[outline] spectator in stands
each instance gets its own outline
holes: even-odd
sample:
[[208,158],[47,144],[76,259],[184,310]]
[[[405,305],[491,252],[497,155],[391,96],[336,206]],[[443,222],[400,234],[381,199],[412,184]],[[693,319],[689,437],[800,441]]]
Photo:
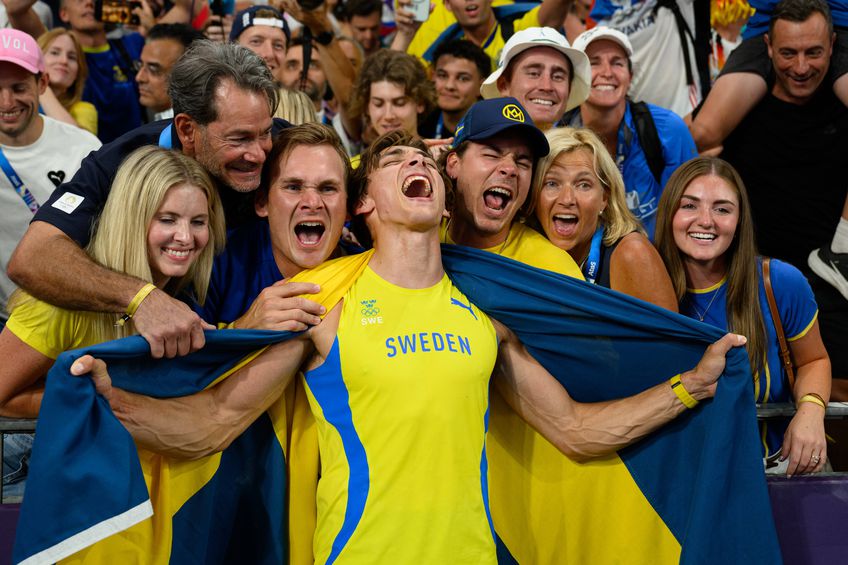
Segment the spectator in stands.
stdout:
[[83,50],[75,35],[60,26],[43,34],[37,40],[44,56],[45,68],[49,78],[49,86],[39,99],[46,116],[83,128],[95,135],[97,134],[97,111],[91,103],[82,101],[82,94],[88,73]]
[[483,80],[491,71],[491,64],[489,58],[481,48],[466,40],[456,40],[440,44],[435,55],[432,75],[437,97],[437,108],[418,129],[424,138],[439,139],[446,139],[454,136],[457,125],[466,112],[479,98],[479,92]]
[[357,41],[364,51],[366,57],[376,52],[382,48],[381,37],[381,20],[383,5],[382,0],[349,0],[346,4],[345,10],[353,39]]
[[[91,258],[108,268],[130,275],[146,282],[145,291],[156,288],[171,295],[186,293],[202,304],[205,298],[214,255],[223,248],[225,235],[223,213],[219,197],[208,174],[194,159],[150,145],[133,152],[119,169],[114,184],[87,251]],[[6,360],[0,368],[0,416],[34,418],[38,416],[45,383],[44,377],[61,352],[137,333],[131,318],[112,313],[97,313],[66,310],[41,301],[19,291],[14,297],[11,317],[0,335],[0,354]],[[4,440],[4,487],[15,484],[22,491],[32,439],[32,435],[13,435]]]
[[809,269],[808,260],[814,249],[829,249],[846,201],[846,184],[838,179],[848,178],[848,109],[836,96],[827,80],[830,65],[833,34],[828,5],[822,0],[784,0],[775,8],[769,31],[770,55],[774,72],[774,83],[771,89],[725,141],[722,156],[738,171],[748,190],[757,242],[761,253],[786,261],[802,271],[808,278],[818,305],[822,339],[831,357],[834,377],[834,398],[848,397],[848,339],[848,300],[833,287]]
[[[288,16],[300,23],[302,32],[299,38],[292,42],[285,59],[283,71],[283,85],[288,88],[306,91],[312,100],[320,122],[333,124],[337,129],[343,131],[341,119],[337,112],[343,102],[347,102],[350,98],[357,73],[355,66],[343,47],[343,41],[335,34],[329,5],[325,3],[313,10],[305,10],[294,0],[285,0],[281,3],[285,8]],[[305,76],[304,66],[308,58]],[[307,43],[307,37],[311,37],[311,41]]]
[[230,233],[226,251],[215,260],[208,300],[197,312],[210,323],[234,323],[233,327],[300,331],[319,322],[320,309],[319,304],[297,297],[316,292],[318,288],[313,284],[280,282],[306,269],[315,267],[340,252],[338,245],[347,214],[346,186],[350,170],[349,160],[332,128],[322,124],[312,123],[285,129],[277,139],[266,161],[262,184],[257,191],[255,204],[258,217]]
[[599,26],[581,34],[574,43],[574,47],[586,53],[591,65],[592,79],[589,97],[580,107],[567,113],[561,123],[573,127],[587,127],[597,134],[621,171],[625,185],[627,206],[642,224],[649,238],[653,239],[656,209],[665,183],[678,166],[697,155],[692,137],[682,119],[671,111],[654,105],[631,100],[627,96],[633,77],[632,48],[626,35],[610,28]]
[[6,274],[6,268],[15,247],[24,235],[35,212],[47,203],[54,190],[64,181],[72,177],[87,153],[100,147],[100,141],[90,133],[82,129],[39,114],[40,95],[48,89],[48,78],[42,53],[34,39],[26,33],[8,28],[0,30],[0,108],[3,118],[0,122],[0,163],[2,171],[0,175],[0,241],[0,326],[6,319],[5,305],[15,286]]
[[199,39],[203,39],[203,35],[186,24],[156,24],[149,30],[140,58],[141,65],[135,78],[138,85],[140,102],[152,115],[153,121],[174,117],[171,99],[168,93],[168,84],[172,67],[193,42]]
[[785,473],[792,475],[820,471],[826,462],[827,452],[823,419],[831,388],[830,362],[819,332],[815,299],[807,281],[799,270],[779,260],[770,260],[770,278],[779,319],[788,342],[796,375],[795,382],[789,380],[780,358],[778,339],[764,284],[766,275],[764,260],[757,256],[750,205],[742,179],[727,162],[714,158],[698,158],[685,163],[672,176],[661,199],[657,225],[657,245],[670,274],[682,313],[720,328],[727,328],[746,336],[757,403],[796,402],[798,411],[789,424],[762,423],[766,457],[780,452],[780,459],[789,463]]
[[708,49],[695,43],[696,27],[695,0],[645,0],[638,2],[622,2],[618,0],[596,0],[590,16],[598,25],[609,27],[625,34],[633,46],[632,62],[636,70],[631,89],[631,97],[669,109],[681,116],[689,114],[701,100],[703,94],[709,87]]
[[[118,166],[129,152],[141,146],[153,144],[173,148],[198,161],[215,179],[231,227],[254,215],[251,193],[259,186],[261,169],[272,143],[272,133],[285,125],[281,122],[275,124],[271,117],[278,100],[278,90],[268,68],[256,54],[238,45],[197,41],[172,69],[169,91],[174,107],[175,117],[172,122],[158,122],[139,128],[116,143],[108,145],[85,160],[77,175],[43,205],[18,247],[8,267],[9,277],[36,297],[61,307],[102,312],[125,312],[144,285],[144,281],[97,266],[81,249],[88,241],[92,223],[102,208]],[[202,347],[204,342],[200,318],[184,304],[157,290],[144,299],[134,315],[136,330],[149,341],[154,356],[183,354]]]
[[599,138],[589,129],[556,128],[546,133],[551,150],[538,164],[534,177],[533,192],[536,196],[535,217],[544,234],[558,247],[567,251],[582,268],[583,274],[588,281],[635,297],[676,312],[677,301],[667,272],[659,255],[645,235],[638,221],[627,207],[623,178],[615,162]]
[[443,158],[444,168],[453,185],[455,196],[449,220],[443,223],[440,236],[442,242],[469,246],[499,254],[531,265],[581,279],[580,269],[568,254],[525,225],[524,220],[530,215],[535,198],[531,191],[532,174],[539,160],[548,154],[548,144],[543,133],[535,127],[518,101],[510,97],[479,101],[469,109],[459,126],[453,145]]
[[544,131],[556,125],[567,111],[582,104],[589,96],[591,80],[591,72],[588,59],[582,51],[570,47],[566,38],[552,28],[533,27],[517,33],[505,44],[498,67],[484,82],[480,92],[484,98],[508,96],[518,99],[529,114],[536,126]]
[[390,131],[401,129],[411,134],[417,134],[419,121],[435,107],[434,85],[427,78],[425,69],[413,56],[391,50],[381,50],[367,58],[355,85],[349,107],[341,112],[345,132],[339,132],[348,150],[351,140],[358,140],[364,131],[366,134],[361,140],[367,145],[367,131],[372,130],[372,135],[380,136]]
[[271,6],[261,5],[250,7],[237,13],[234,18],[233,23],[229,36],[229,40],[245,47],[256,53],[266,62],[277,82],[282,82],[282,72],[290,35],[289,28],[281,12]]
[[98,112],[98,136],[105,144],[142,124],[142,112],[138,99],[137,86],[134,79],[144,39],[139,33],[124,35],[117,39],[108,39],[102,22],[95,20],[94,4],[93,0],[61,0],[59,15],[61,19],[76,36],[83,47],[89,74],[83,94],[83,99],[93,104]]
[[466,39],[479,46],[489,55],[493,67],[503,58],[502,51],[506,51],[506,45],[514,33],[534,27],[545,26],[560,28],[573,0],[543,0],[540,5],[528,3],[517,3],[492,7],[492,0],[445,0],[444,4],[457,21],[445,29],[443,18],[430,18],[423,23],[413,22],[409,8],[412,0],[399,0],[396,18],[398,30],[392,45],[393,49],[405,51],[431,64],[436,49],[440,43],[455,39]]
[[[700,151],[714,150],[719,151],[723,142],[742,120],[766,95],[773,74],[770,22],[778,4],[777,0],[754,0],[752,4],[755,10],[744,29],[743,41],[731,54],[720,75],[703,104],[694,117],[691,126],[692,134]],[[829,73],[825,80],[843,104],[848,105],[848,5],[839,1],[826,1],[835,24]],[[814,59],[819,56],[811,54]]]
[[314,110],[320,121],[324,121],[324,109],[323,105],[327,92],[328,84],[327,77],[323,69],[322,60],[316,49],[311,52],[309,67],[305,78],[303,74],[304,55],[303,38],[296,38],[291,44],[285,57],[281,74],[281,85],[290,90],[299,90],[304,92],[312,102]]

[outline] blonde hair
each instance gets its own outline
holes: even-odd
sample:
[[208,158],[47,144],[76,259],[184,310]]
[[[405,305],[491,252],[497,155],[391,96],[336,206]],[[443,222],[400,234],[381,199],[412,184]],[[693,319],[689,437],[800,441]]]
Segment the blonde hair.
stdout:
[[279,102],[274,117],[276,117],[284,119],[293,125],[300,125],[306,123],[314,123],[319,121],[312,101],[307,94],[301,91],[281,88],[279,92]]
[[77,75],[73,83],[62,93],[58,97],[59,101],[66,110],[81,100],[85,83],[88,76],[88,70],[84,52],[80,43],[76,36],[64,27],[56,27],[38,37],[37,42],[42,51],[45,55],[50,45],[59,37],[63,35],[68,35],[71,39],[75,49],[77,57],[78,69]]
[[[216,189],[209,175],[198,162],[179,153],[154,146],[145,146],[132,152],[118,169],[107,202],[97,223],[96,230],[86,250],[93,259],[105,267],[150,282],[152,278],[147,249],[147,235],[151,221],[161,206],[169,190],[177,185],[186,184],[198,187],[207,197],[209,217],[209,241],[184,276],[171,279],[165,287],[166,292],[174,296],[188,286],[192,286],[196,300],[202,304],[205,300],[215,254],[223,249],[225,241],[225,229],[223,208]],[[95,336],[100,342],[136,333],[129,323],[121,328],[114,325],[119,315],[112,313],[91,313]]]
[[726,252],[727,278],[726,312],[729,330],[746,336],[752,374],[756,376],[764,358],[767,344],[764,320],[759,301],[759,276],[757,272],[757,252],[749,201],[743,182],[737,171],[727,162],[717,158],[699,157],[682,164],[669,178],[658,205],[656,231],[656,246],[668,270],[678,301],[682,301],[686,293],[686,275],[681,252],[674,241],[673,220],[686,189],[697,178],[711,176],[721,178],[736,192],[739,202],[739,219],[734,238]]
[[607,196],[607,204],[600,217],[604,225],[604,244],[610,246],[628,234],[637,231],[644,235],[644,230],[638,220],[628,208],[626,202],[624,181],[618,168],[601,140],[589,129],[564,127],[551,129],[546,134],[550,147],[550,153],[540,160],[535,170],[530,198],[535,208],[544,178],[560,154],[573,152],[582,149],[587,151],[592,155],[593,169]]

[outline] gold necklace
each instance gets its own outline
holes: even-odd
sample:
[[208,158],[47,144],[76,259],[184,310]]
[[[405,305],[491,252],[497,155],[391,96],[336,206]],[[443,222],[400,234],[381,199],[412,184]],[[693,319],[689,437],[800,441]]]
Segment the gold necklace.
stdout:
[[709,310],[716,298],[721,288],[721,286],[713,291],[713,295],[702,314],[691,297],[690,295],[689,300],[692,307],[695,311],[697,318],[698,316],[699,321],[703,322]]

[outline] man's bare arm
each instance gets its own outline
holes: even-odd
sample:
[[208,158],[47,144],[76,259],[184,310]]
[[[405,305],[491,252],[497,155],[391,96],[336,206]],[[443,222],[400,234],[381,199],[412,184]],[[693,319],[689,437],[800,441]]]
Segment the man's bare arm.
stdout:
[[[568,457],[580,461],[611,453],[634,442],[672,420],[686,409],[669,384],[664,382],[636,395],[618,400],[587,404],[575,402],[567,392],[527,351],[511,332],[499,325],[499,334],[503,335],[495,376],[497,386],[513,409]],[[726,353],[733,347],[743,345],[745,341],[743,337],[729,334],[709,347],[697,367],[680,375],[683,385],[696,401],[711,397],[715,394],[716,381],[724,369]]]
[[[104,268],[92,260],[74,241],[58,228],[45,222],[37,221],[32,223],[10,259],[7,273],[13,281],[39,299],[67,309],[124,313],[132,299],[146,283],[136,278]],[[133,317],[136,330],[149,342],[153,357],[183,355],[201,348],[205,343],[202,320],[188,306],[159,290],[154,290],[141,304]]]
[[98,392],[108,399],[115,414],[139,445],[156,452],[185,459],[196,459],[225,449],[280,396],[312,349],[312,342],[308,336],[302,335],[269,348],[253,361],[217,385],[193,395],[168,399],[158,399],[132,393],[112,387],[105,362],[86,355],[77,360],[71,368],[72,374],[83,375],[90,373]]
[[44,24],[34,10],[33,7],[35,0],[2,0],[5,5],[10,26],[14,28],[27,33],[33,37],[36,38],[47,31]]

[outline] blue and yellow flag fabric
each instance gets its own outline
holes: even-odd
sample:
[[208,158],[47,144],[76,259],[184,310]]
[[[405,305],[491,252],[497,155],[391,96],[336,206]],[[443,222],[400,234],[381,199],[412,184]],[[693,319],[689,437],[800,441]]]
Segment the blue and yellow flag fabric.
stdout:
[[[14,554],[14,562],[98,561],[284,563],[289,557],[288,529],[305,538],[314,519],[314,508],[286,515],[286,454],[294,462],[292,434],[307,452],[311,439],[297,430],[296,403],[284,398],[223,453],[194,461],[179,461],[139,450],[88,379],[71,377],[68,370],[74,359],[87,352],[107,360],[115,386],[159,397],[187,395],[216,383],[266,345],[288,337],[284,333],[230,330],[207,333],[207,346],[201,352],[173,360],[150,360],[146,343],[138,336],[61,355],[48,378]],[[777,563],[781,561],[760,459],[748,361],[743,349],[731,351],[716,396],[657,432],[617,454],[584,464],[573,463],[523,427],[512,426],[513,413],[493,394],[489,440],[490,498],[501,563]],[[534,356],[580,401],[595,401],[631,395],[696,365],[707,345],[722,336],[722,331],[611,291],[534,268],[492,254],[454,246],[443,246],[443,263],[454,284],[480,308],[512,329]],[[368,255],[340,259],[301,277],[332,291],[325,304],[338,300],[369,259]],[[309,540],[291,540],[308,548]]]

